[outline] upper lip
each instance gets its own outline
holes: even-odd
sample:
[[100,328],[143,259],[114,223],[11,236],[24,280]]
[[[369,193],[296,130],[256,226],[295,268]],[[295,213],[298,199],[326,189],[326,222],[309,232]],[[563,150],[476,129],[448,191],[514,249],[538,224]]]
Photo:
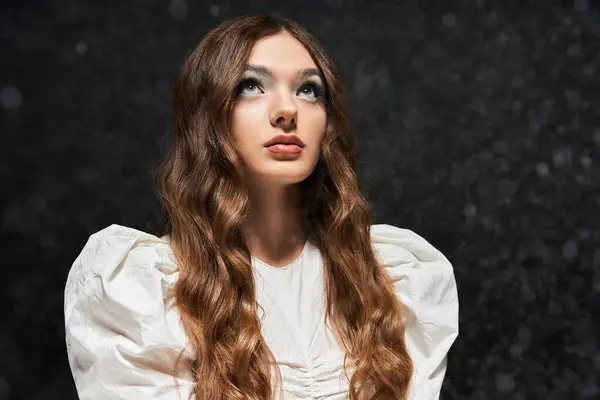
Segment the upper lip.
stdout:
[[267,142],[263,145],[266,147],[277,144],[295,144],[302,148],[305,146],[302,140],[297,136],[287,134],[289,135],[278,135],[272,138]]

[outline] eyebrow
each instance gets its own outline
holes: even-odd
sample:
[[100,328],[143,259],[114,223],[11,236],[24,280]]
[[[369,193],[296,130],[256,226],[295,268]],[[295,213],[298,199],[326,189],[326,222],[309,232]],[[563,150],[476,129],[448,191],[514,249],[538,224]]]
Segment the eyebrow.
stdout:
[[[250,71],[272,78],[275,76],[272,70],[266,66],[254,64],[247,64],[244,71]],[[322,75],[318,69],[314,68],[303,69],[297,70],[298,77],[303,78],[307,78],[311,76],[316,76],[323,80],[324,80]]]

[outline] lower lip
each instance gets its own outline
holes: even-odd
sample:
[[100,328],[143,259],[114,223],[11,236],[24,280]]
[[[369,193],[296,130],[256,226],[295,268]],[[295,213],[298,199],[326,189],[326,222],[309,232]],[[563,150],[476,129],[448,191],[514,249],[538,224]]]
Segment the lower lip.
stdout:
[[287,154],[293,154],[301,152],[304,149],[294,144],[287,145],[283,144],[278,144],[267,147],[268,150],[274,153]]

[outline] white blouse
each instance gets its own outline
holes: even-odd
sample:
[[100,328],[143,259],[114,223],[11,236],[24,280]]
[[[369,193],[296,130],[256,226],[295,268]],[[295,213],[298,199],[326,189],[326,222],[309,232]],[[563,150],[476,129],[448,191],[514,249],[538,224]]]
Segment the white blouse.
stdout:
[[[68,358],[80,400],[187,399],[195,382],[191,374],[182,372],[177,378],[179,392],[172,372],[176,358],[188,341],[173,297],[173,287],[178,277],[178,270],[167,237],[162,238],[134,229],[118,225],[112,225],[92,235],[72,266],[66,283],[64,309]],[[347,399],[348,382],[343,372],[344,353],[332,332],[324,323],[324,292],[321,254],[311,242],[307,241],[301,255],[286,267],[272,267],[252,256],[254,272],[261,320],[261,333],[277,361],[281,372],[285,399]],[[371,225],[371,236],[376,252],[394,282],[395,291],[404,305],[407,326],[406,339],[408,350],[415,367],[409,398],[416,400],[438,400],[446,369],[447,354],[458,334],[458,295],[452,265],[443,254],[414,232],[389,225]],[[195,359],[188,346],[185,353],[186,358]]]

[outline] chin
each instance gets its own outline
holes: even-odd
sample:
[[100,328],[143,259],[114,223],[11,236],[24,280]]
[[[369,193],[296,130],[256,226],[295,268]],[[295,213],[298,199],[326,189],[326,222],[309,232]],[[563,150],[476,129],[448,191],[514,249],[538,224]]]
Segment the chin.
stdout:
[[283,167],[279,167],[269,170],[262,170],[256,174],[262,181],[274,184],[283,185],[290,185],[300,183],[310,176],[316,166],[290,166],[287,168]]

